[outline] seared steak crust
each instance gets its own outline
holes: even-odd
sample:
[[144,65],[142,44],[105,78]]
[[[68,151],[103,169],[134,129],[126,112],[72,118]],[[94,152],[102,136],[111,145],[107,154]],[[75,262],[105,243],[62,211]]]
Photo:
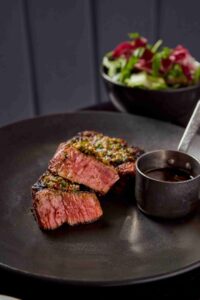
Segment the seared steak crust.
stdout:
[[86,190],[86,189],[78,184],[72,182],[66,179],[59,176],[53,174],[47,170],[38,180],[32,187],[33,190],[37,191],[41,189],[46,188],[54,189],[69,192],[73,192],[82,190]]
[[73,138],[66,143],[69,145],[71,145],[82,152],[86,154],[94,156],[98,160],[108,165],[114,166],[118,172],[120,176],[129,175],[135,175],[135,163],[137,159],[140,155],[144,153],[143,149],[133,146],[129,146],[127,142],[123,138],[110,137],[94,131],[84,131],[79,133]]
[[102,134],[94,131],[83,131],[73,138],[66,143],[69,145],[71,145],[82,152],[86,154],[94,156],[97,159],[105,164],[114,166],[115,167],[123,163],[128,162],[135,162],[138,156],[141,149],[134,147],[130,147],[125,140],[121,138],[111,137]]

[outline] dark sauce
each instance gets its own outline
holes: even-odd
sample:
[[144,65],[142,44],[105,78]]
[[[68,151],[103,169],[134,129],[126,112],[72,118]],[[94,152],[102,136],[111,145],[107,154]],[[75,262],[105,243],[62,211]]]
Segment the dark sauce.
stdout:
[[152,169],[145,172],[146,175],[154,179],[156,179],[160,181],[175,182],[177,182],[189,180],[193,178],[193,176],[186,170],[178,168],[173,168],[165,167],[167,168]]

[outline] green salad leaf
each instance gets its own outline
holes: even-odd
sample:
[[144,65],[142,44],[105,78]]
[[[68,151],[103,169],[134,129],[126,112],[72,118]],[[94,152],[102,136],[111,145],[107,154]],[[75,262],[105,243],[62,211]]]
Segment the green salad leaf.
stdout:
[[161,39],[159,40],[152,46],[151,50],[153,53],[157,53],[156,52],[160,47],[163,42]]
[[133,68],[138,61],[138,57],[134,56],[133,55],[122,69],[120,78],[120,82],[122,82],[123,83],[125,79],[129,77],[133,69]]
[[157,76],[159,75],[159,72],[161,64],[162,59],[164,59],[168,58],[171,52],[171,49],[166,47],[165,47],[159,52],[155,53],[152,61],[152,75],[156,77]]
[[126,79],[125,82],[129,87],[136,87],[152,89],[161,90],[159,89],[164,89],[166,88],[166,84],[164,79],[160,77],[155,78],[155,77],[149,75],[145,72],[141,72],[137,74],[132,74],[130,78]]
[[124,67],[127,63],[126,59],[124,58],[123,57],[116,60],[112,60],[108,57],[110,56],[108,55],[103,58],[103,65],[106,69],[107,67],[108,72],[108,76],[112,78],[124,68]]
[[171,69],[170,69],[166,75],[166,82],[170,85],[172,85],[176,87],[176,88],[181,86],[181,84],[186,84],[187,82],[187,78],[186,78],[180,65],[178,64],[174,64]]
[[128,35],[130,39],[135,39],[140,37],[140,34],[136,32],[132,33],[129,33]]
[[140,47],[136,49],[135,49],[133,53],[134,56],[138,58],[141,58],[145,50],[145,48],[144,47]]
[[200,81],[200,64],[196,69],[194,73],[194,82],[196,83]]

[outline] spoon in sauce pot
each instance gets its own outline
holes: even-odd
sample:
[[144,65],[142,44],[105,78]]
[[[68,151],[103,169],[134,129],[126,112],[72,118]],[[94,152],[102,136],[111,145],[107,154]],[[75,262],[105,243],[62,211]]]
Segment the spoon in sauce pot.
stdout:
[[194,211],[200,202],[200,162],[194,157],[186,153],[192,140],[200,125],[200,99],[196,106],[179,144],[177,151],[173,150],[156,150],[144,154],[136,161],[136,181],[135,194],[138,207],[143,212],[148,215],[164,218],[171,218],[171,219],[185,216]]

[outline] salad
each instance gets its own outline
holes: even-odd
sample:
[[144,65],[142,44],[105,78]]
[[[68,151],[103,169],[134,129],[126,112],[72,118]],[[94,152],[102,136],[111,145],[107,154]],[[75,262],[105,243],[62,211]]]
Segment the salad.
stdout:
[[176,88],[189,86],[195,84],[200,83],[200,63],[195,60],[187,49],[181,45],[179,45],[173,49],[162,46],[162,40],[158,40],[154,45],[149,44],[146,38],[142,37],[137,33],[131,33],[129,36],[130,40],[120,44],[112,51],[107,53],[103,58],[103,66],[105,74],[109,77],[110,80],[116,83],[131,87],[136,87],[140,88],[157,90],[171,88]]

